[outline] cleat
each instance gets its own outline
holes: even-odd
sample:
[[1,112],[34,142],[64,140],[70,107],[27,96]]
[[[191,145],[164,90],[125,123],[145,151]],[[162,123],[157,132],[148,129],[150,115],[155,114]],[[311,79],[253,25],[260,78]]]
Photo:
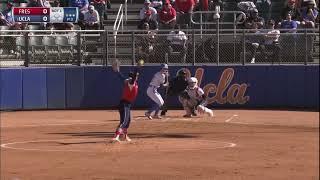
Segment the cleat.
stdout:
[[118,136],[114,138],[112,138],[113,143],[114,142],[121,142],[120,139],[120,137]]
[[208,113],[210,117],[213,117],[214,116],[212,111],[210,110]]
[[125,138],[126,141],[131,142],[132,141],[131,138],[130,139],[128,135],[126,135]]
[[159,115],[156,115],[152,118],[158,119],[162,119],[163,118]]
[[191,113],[192,116],[197,116],[197,114],[194,109]]
[[161,114],[161,116],[165,116],[166,115],[166,111],[162,111]]
[[153,119],[151,115],[152,114],[150,114],[146,112],[145,115],[148,119],[152,120]]
[[192,117],[191,114],[187,114],[182,117],[188,118],[191,118]]

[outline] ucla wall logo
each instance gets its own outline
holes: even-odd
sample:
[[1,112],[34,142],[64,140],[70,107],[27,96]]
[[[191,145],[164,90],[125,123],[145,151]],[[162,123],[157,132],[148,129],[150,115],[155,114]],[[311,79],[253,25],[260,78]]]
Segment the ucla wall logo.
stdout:
[[[208,104],[214,103],[223,104],[229,103],[232,104],[244,104],[248,102],[250,98],[250,97],[246,95],[246,91],[248,87],[249,86],[245,83],[240,84],[234,83],[236,84],[231,84],[231,82],[234,76],[234,69],[232,68],[226,68],[222,73],[219,80],[218,85],[217,85],[213,83],[206,84],[203,88],[204,91],[208,98]],[[204,75],[204,69],[202,68],[197,68],[197,69],[194,76],[198,79],[198,83],[200,86]],[[183,69],[187,71],[187,76],[190,77],[191,73],[189,69],[185,68]]]

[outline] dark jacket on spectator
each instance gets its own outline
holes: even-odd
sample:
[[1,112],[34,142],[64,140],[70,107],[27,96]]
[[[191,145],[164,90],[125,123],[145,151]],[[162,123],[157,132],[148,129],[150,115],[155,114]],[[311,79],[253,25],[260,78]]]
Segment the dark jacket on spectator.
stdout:
[[299,20],[300,18],[300,14],[299,10],[295,7],[292,7],[289,6],[285,7],[282,11],[281,17],[283,21],[284,20],[285,20],[288,13],[290,13],[292,17],[293,20]]
[[143,29],[143,25],[144,23],[148,23],[149,25],[150,30],[154,30],[158,29],[158,22],[152,19],[153,18],[148,19],[144,18],[146,19],[143,19],[139,22],[138,27],[138,29]]

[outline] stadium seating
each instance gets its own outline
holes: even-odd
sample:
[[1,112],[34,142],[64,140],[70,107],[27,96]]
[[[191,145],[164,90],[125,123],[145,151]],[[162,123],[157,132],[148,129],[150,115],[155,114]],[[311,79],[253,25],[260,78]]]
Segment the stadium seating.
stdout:
[[56,36],[55,42],[58,47],[58,51],[59,63],[67,63],[71,60],[74,60],[73,53],[73,49],[71,44],[69,44],[69,41],[66,35],[64,34],[60,36]]
[[43,63],[43,62],[45,58],[45,51],[42,42],[42,37],[40,36],[32,36],[30,37],[29,38],[29,46],[31,49],[31,51],[30,56],[31,54],[31,58],[30,60],[35,63]]
[[55,36],[44,36],[42,40],[43,46],[44,44],[45,52],[45,57],[46,61],[53,60],[50,62],[56,62],[59,56],[58,46],[56,45],[55,40]]
[[[137,39],[136,32],[133,40],[131,30],[136,30],[139,19],[139,11],[143,4],[144,0],[135,0],[132,5],[128,0],[128,19],[124,24],[125,31],[118,34],[116,41],[114,40],[111,30],[109,34],[108,38],[103,37],[98,32],[81,34],[81,41],[79,44],[77,36],[64,33],[58,34],[46,34],[43,32],[37,32],[28,39],[29,56],[30,63],[71,64],[78,60],[78,52],[80,48],[81,54],[82,62],[100,64],[103,62],[106,57],[110,60],[118,57],[125,64],[131,64],[134,52],[137,55],[133,58],[138,58],[134,44]],[[319,46],[318,47],[319,36],[309,36],[306,42],[302,36],[291,42],[290,38],[282,37],[281,35],[280,41],[281,47],[286,50],[282,52],[282,56],[289,56],[285,59],[295,62],[304,60],[306,52],[309,61],[313,61],[318,58]],[[216,58],[216,46],[215,31],[209,32],[203,31],[204,36],[200,38],[200,32],[195,30],[195,38],[193,41],[191,31],[187,31],[188,35],[188,50],[186,62],[193,62],[193,42],[196,46],[195,57],[203,63],[214,63]],[[227,63],[236,63],[241,62],[243,57],[242,43],[242,33],[233,36],[231,32],[221,31],[219,43],[220,45],[220,62]],[[4,40],[4,37],[0,37],[0,59],[18,59],[23,60],[25,51],[25,36],[20,36],[20,32],[18,37],[10,37],[15,43],[10,43],[10,41]],[[120,3],[125,2],[122,0],[112,0],[112,9],[107,9],[108,19],[104,20],[103,23],[105,29],[112,30]],[[271,18],[275,19],[279,16],[285,0],[278,1],[272,0],[271,14]],[[166,58],[165,53],[170,54],[169,61],[173,62],[180,54],[177,52],[164,52],[166,48],[157,48],[161,51],[155,59],[161,59],[161,61]],[[232,11],[236,10],[236,2],[233,0],[223,0],[224,10],[228,11]],[[27,29],[32,30],[38,30],[42,29],[42,25],[38,24],[30,24]],[[2,31],[9,28],[5,26],[0,26],[0,35],[7,34]],[[107,39],[108,49],[106,54],[103,48],[105,39]],[[230,22],[232,17],[225,16],[223,20]],[[11,54],[10,46],[16,46],[14,49],[15,53]],[[258,63],[261,55],[258,51],[257,56]],[[166,44],[160,45],[161,42],[157,42],[160,47],[166,46]],[[247,58],[251,56],[245,52]],[[72,28],[77,30],[78,25]],[[260,13],[270,13],[262,11]],[[212,25],[207,27],[212,29]],[[220,26],[223,28],[230,26]],[[307,46],[307,50],[303,49]]]

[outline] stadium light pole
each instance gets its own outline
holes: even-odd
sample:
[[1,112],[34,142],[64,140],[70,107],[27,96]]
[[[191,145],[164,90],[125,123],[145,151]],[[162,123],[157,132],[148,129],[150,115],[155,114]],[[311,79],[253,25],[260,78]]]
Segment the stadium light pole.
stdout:
[[217,38],[216,36],[217,41],[216,46],[216,55],[217,65],[219,65],[219,50],[220,52],[219,47],[219,29],[220,31],[219,27],[220,29],[219,25],[220,13],[219,15],[220,11],[220,7],[218,4],[215,8],[215,11],[214,18],[216,21],[216,34]]

